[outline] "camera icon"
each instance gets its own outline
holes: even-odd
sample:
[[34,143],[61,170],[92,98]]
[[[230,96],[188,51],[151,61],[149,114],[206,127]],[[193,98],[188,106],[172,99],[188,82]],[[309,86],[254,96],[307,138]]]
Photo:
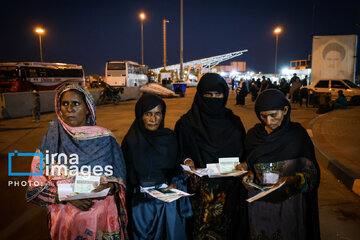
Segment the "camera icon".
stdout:
[[[43,174],[43,153],[20,153],[16,150],[15,149],[14,153],[8,153],[8,175],[11,176],[42,176]],[[25,172],[12,172],[12,158],[16,156],[23,157],[32,156],[32,157],[36,156],[40,157],[40,171],[39,173]]]

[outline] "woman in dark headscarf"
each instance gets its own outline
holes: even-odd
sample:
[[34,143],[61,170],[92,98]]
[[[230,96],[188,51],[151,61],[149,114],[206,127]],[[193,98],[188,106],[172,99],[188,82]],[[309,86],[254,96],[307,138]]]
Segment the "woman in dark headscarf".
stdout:
[[320,239],[317,196],[317,190],[320,179],[320,171],[316,161],[312,142],[306,131],[299,123],[291,122],[290,117],[291,107],[289,102],[280,90],[270,89],[261,93],[258,97],[255,104],[255,112],[261,122],[248,131],[245,143],[245,149],[247,157],[247,164],[250,171],[248,175],[243,178],[243,183],[249,190],[249,196],[253,196],[261,191],[252,188],[248,183],[253,182],[262,185],[277,185],[284,183],[280,188],[263,198],[248,204],[251,234],[251,239]]
[[133,239],[186,239],[185,230],[185,217],[191,216],[191,206],[188,198],[182,198],[173,202],[167,203],[154,198],[143,192],[143,188],[160,188],[164,184],[170,185],[167,189],[175,187],[181,190],[186,190],[185,182],[186,176],[179,171],[179,159],[177,139],[173,131],[164,127],[164,121],[166,109],[165,103],[160,97],[153,95],[143,95],[136,104],[135,111],[136,118],[125,137],[122,143],[122,149],[124,153],[128,174],[128,194],[127,198],[130,224],[129,229],[132,233]]
[[[184,115],[180,118],[176,124],[175,129],[179,142],[184,163],[194,168],[205,168],[208,163],[218,163],[219,157],[239,157],[241,162],[243,158],[243,143],[245,136],[245,130],[239,117],[234,115],[231,110],[225,108],[228,97],[229,89],[225,81],[220,75],[213,73],[207,73],[201,79],[197,87],[197,91],[191,109]],[[194,214],[193,222],[190,224],[193,228],[190,234],[195,239],[247,239],[247,208],[244,200],[246,196],[246,192],[241,183],[241,179],[232,177],[224,178],[211,179],[206,176],[200,178],[191,174],[190,181],[191,191],[195,193],[191,198]]]
[[[34,156],[30,170],[33,174],[29,179],[29,183],[38,183],[31,184],[27,192],[27,200],[37,204],[46,209],[49,214],[48,220],[49,236],[53,239],[110,239],[115,240],[128,238],[126,230],[127,222],[127,217],[125,209],[125,187],[126,169],[122,153],[119,145],[110,131],[96,125],[95,104],[89,92],[78,85],[65,86],[56,93],[55,100],[55,110],[56,114],[37,151],[40,154],[48,154],[54,162],[42,161],[39,156]],[[74,184],[76,172],[85,172],[82,170],[90,170],[91,174],[101,176],[100,185],[93,191],[98,191],[108,188],[112,189],[105,198],[91,198],[67,201],[59,201],[59,184]],[[60,155],[66,156],[70,161],[66,162]],[[70,160],[76,153],[77,161]],[[48,168],[54,169],[48,171]]]

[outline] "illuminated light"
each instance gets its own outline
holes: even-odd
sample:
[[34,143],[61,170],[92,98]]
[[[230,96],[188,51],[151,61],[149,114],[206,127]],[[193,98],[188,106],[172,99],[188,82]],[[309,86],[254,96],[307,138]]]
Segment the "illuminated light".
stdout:
[[233,70],[232,70],[230,74],[231,75],[237,75],[239,73],[237,71]]
[[45,30],[39,27],[35,29],[35,32],[38,34],[44,34],[45,32]]
[[282,30],[281,28],[277,27],[274,31],[275,34],[279,34]]
[[144,20],[146,17],[147,16],[143,13],[139,13],[141,14],[139,16],[141,20]]
[[281,72],[283,73],[281,74],[288,75],[289,73],[289,69],[287,68],[283,68]]
[[224,77],[226,74],[225,72],[221,71],[220,74],[220,76]]

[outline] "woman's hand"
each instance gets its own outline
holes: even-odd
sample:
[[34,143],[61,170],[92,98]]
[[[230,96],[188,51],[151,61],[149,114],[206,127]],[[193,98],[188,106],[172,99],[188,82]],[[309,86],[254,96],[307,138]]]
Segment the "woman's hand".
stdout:
[[117,183],[109,182],[105,184],[101,184],[95,189],[91,191],[94,193],[99,192],[105,189],[110,188],[109,192],[112,193],[113,193],[116,188],[115,184]]
[[300,176],[296,175],[297,176],[293,176],[281,177],[278,181],[273,187],[277,187],[278,186],[284,182],[284,184],[279,188],[263,198],[263,200],[275,203],[281,202],[285,200],[289,197],[290,197],[299,192],[299,184],[301,180]]
[[166,191],[172,189],[172,188],[177,189],[178,187],[178,185],[174,183],[171,184],[167,187],[164,189]]
[[251,171],[250,171],[242,178],[242,182],[244,186],[247,190],[251,190],[255,187],[253,187],[250,185],[248,184],[251,183],[254,181],[254,173]]
[[82,211],[87,211],[93,206],[94,202],[93,203],[92,199],[82,199],[78,200],[71,200],[66,202],[69,202],[71,204],[75,207]]
[[247,163],[245,162],[238,164],[235,168],[235,170],[242,171],[247,171],[248,169]]
[[[195,171],[193,170],[195,170],[194,162],[191,160],[193,159],[187,158],[184,160],[184,165],[189,166],[191,170]],[[193,173],[190,172],[183,169],[183,172],[189,176],[193,174]]]
[[195,170],[194,162],[191,160],[193,159],[187,158],[184,160],[184,165],[188,166],[192,169],[190,170]]

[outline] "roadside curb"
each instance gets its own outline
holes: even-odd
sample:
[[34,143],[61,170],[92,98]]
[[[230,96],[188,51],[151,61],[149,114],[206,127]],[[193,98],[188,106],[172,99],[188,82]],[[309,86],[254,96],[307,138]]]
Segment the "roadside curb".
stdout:
[[312,130],[312,128],[315,123],[319,118],[327,116],[330,113],[328,113],[317,116],[316,118],[312,119],[307,128],[307,131],[315,147],[315,153],[318,161],[328,170],[349,189],[359,196],[360,196],[360,176],[358,176],[351,170],[346,167],[327,152],[325,148],[322,147],[319,143],[314,137]]

